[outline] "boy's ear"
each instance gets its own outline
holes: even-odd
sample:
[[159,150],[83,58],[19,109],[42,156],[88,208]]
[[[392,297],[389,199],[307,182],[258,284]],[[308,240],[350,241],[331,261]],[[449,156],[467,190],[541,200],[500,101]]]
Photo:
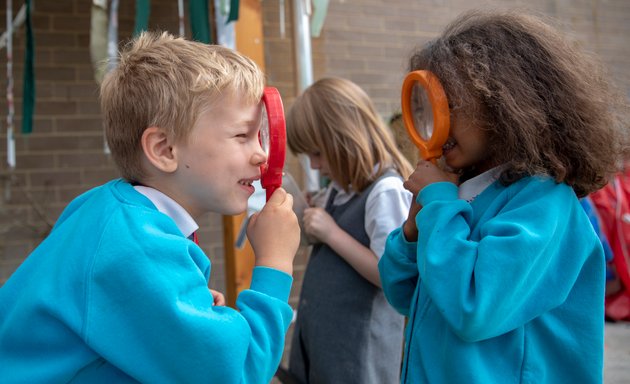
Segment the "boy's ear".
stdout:
[[143,133],[141,139],[141,143],[143,151],[146,157],[151,164],[161,171],[169,173],[174,172],[177,168],[177,160],[174,154],[170,139],[164,130],[158,127],[153,126],[147,128]]

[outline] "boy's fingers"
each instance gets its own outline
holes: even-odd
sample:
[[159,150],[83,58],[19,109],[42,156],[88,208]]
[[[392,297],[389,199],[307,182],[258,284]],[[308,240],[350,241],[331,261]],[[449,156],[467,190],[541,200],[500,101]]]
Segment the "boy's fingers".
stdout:
[[285,191],[283,188],[277,188],[272,195],[267,203],[271,203],[281,205],[287,205],[290,207],[294,206],[293,205],[293,196]]
[[287,193],[286,194],[284,202],[286,205],[287,203],[289,207],[292,207],[293,205],[293,196],[291,194]]
[[255,212],[249,217],[247,226],[248,228],[251,226],[255,225],[255,223],[258,217],[259,212]]
[[279,187],[274,191],[269,200],[268,203],[282,204],[286,198],[287,193],[286,192],[283,188]]

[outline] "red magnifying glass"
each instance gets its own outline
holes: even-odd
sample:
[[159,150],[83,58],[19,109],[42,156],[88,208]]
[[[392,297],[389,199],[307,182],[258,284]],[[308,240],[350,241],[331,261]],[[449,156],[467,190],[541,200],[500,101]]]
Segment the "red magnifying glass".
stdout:
[[279,91],[273,87],[266,87],[263,92],[262,101],[264,105],[263,114],[263,121],[259,136],[260,142],[263,149],[267,155],[267,163],[261,166],[261,185],[266,191],[267,202],[275,190],[282,185],[283,174],[283,170],[286,154],[286,132],[285,119],[282,101]]
[[432,72],[425,70],[419,70],[408,73],[403,83],[401,101],[403,120],[407,131],[412,141],[419,150],[421,158],[435,163],[436,159],[442,156],[442,148],[448,138],[450,123],[449,107],[447,97],[439,80]]

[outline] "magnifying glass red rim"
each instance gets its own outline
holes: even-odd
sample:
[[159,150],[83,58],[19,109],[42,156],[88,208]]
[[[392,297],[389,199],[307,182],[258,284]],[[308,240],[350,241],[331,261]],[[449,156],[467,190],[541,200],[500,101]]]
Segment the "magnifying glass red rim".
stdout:
[[[442,147],[448,138],[450,123],[450,116],[447,97],[439,80],[432,72],[425,70],[417,70],[407,74],[403,83],[401,101],[403,121],[407,131],[413,143],[418,147],[421,157],[425,159],[434,161],[442,155]],[[415,129],[413,111],[411,107],[412,95],[413,88],[418,81],[426,90],[432,109],[434,126],[431,138],[427,140],[423,139]]]
[[274,87],[265,87],[262,98],[267,114],[269,133],[269,150],[267,163],[261,166],[261,185],[266,191],[266,199],[268,200],[276,189],[282,185],[283,168],[286,156],[286,130],[285,119],[282,101],[279,91]]

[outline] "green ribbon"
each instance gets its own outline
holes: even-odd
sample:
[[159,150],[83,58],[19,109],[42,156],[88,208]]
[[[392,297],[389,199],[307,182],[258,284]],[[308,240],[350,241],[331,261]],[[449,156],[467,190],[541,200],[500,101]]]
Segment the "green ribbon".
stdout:
[[26,47],[24,67],[23,86],[23,101],[22,124],[22,133],[27,134],[32,132],[33,126],[33,117],[35,102],[35,86],[34,63],[34,43],[32,27],[31,12],[31,4],[32,0],[26,0],[26,13],[25,17],[26,35]]
[[135,24],[133,34],[133,36],[137,36],[143,31],[148,30],[148,24],[150,13],[150,0],[136,0],[136,9]]
[[228,17],[226,24],[230,23],[232,21],[237,21],[239,17],[239,0],[230,0],[230,9]]
[[311,20],[311,37],[319,37],[325,20],[329,2],[329,0],[312,0],[312,6],[313,10]]
[[210,29],[208,1],[206,0],[189,0],[189,10],[191,27],[192,39],[198,41],[208,44],[212,44],[212,38]]

